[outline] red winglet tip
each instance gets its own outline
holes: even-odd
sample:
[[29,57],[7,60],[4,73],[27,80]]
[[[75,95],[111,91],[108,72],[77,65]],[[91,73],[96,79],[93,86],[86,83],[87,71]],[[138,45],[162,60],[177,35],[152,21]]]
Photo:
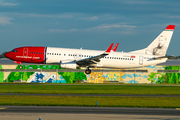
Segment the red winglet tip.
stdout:
[[115,52],[119,44],[118,42],[115,47],[113,49],[114,53]]
[[166,28],[166,30],[174,30],[175,26],[176,25],[168,25]]
[[111,53],[110,52],[112,48],[114,43],[112,43],[106,51],[107,53]]

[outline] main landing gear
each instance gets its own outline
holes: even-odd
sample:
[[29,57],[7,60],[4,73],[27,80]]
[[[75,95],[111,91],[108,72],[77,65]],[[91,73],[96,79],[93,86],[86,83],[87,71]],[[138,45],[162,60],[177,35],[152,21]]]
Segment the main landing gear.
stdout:
[[85,71],[86,74],[90,74],[91,72],[91,71],[88,67]]

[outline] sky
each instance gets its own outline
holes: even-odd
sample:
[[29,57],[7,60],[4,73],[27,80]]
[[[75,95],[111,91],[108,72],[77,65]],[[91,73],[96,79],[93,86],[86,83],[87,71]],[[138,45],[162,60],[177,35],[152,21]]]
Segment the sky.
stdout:
[[105,50],[108,48],[111,43],[119,43],[118,51],[128,52],[144,48],[148,46],[168,25],[176,25],[172,39],[168,49],[167,54],[176,56],[180,55],[180,1],[178,0],[108,0],[0,0],[0,54],[11,50],[18,47],[27,46],[41,46],[52,47],[73,48],[82,49]]

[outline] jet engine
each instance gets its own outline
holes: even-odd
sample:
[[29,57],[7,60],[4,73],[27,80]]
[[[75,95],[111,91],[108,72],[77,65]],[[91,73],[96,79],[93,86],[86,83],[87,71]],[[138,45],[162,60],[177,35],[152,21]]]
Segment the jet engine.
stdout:
[[71,61],[72,62],[66,61],[60,61],[60,67],[62,68],[75,69],[79,67],[76,63],[77,62]]

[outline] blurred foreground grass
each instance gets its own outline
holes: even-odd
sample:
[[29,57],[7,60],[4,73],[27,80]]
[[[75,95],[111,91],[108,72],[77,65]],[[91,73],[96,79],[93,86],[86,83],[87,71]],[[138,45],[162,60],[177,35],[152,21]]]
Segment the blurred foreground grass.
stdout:
[[98,106],[105,107],[138,107],[157,108],[176,108],[180,107],[180,97],[173,98],[161,97],[157,98],[159,97],[75,97],[65,96],[67,97],[59,96],[0,96],[0,105],[12,105],[39,106],[96,106],[96,101],[98,101]]

